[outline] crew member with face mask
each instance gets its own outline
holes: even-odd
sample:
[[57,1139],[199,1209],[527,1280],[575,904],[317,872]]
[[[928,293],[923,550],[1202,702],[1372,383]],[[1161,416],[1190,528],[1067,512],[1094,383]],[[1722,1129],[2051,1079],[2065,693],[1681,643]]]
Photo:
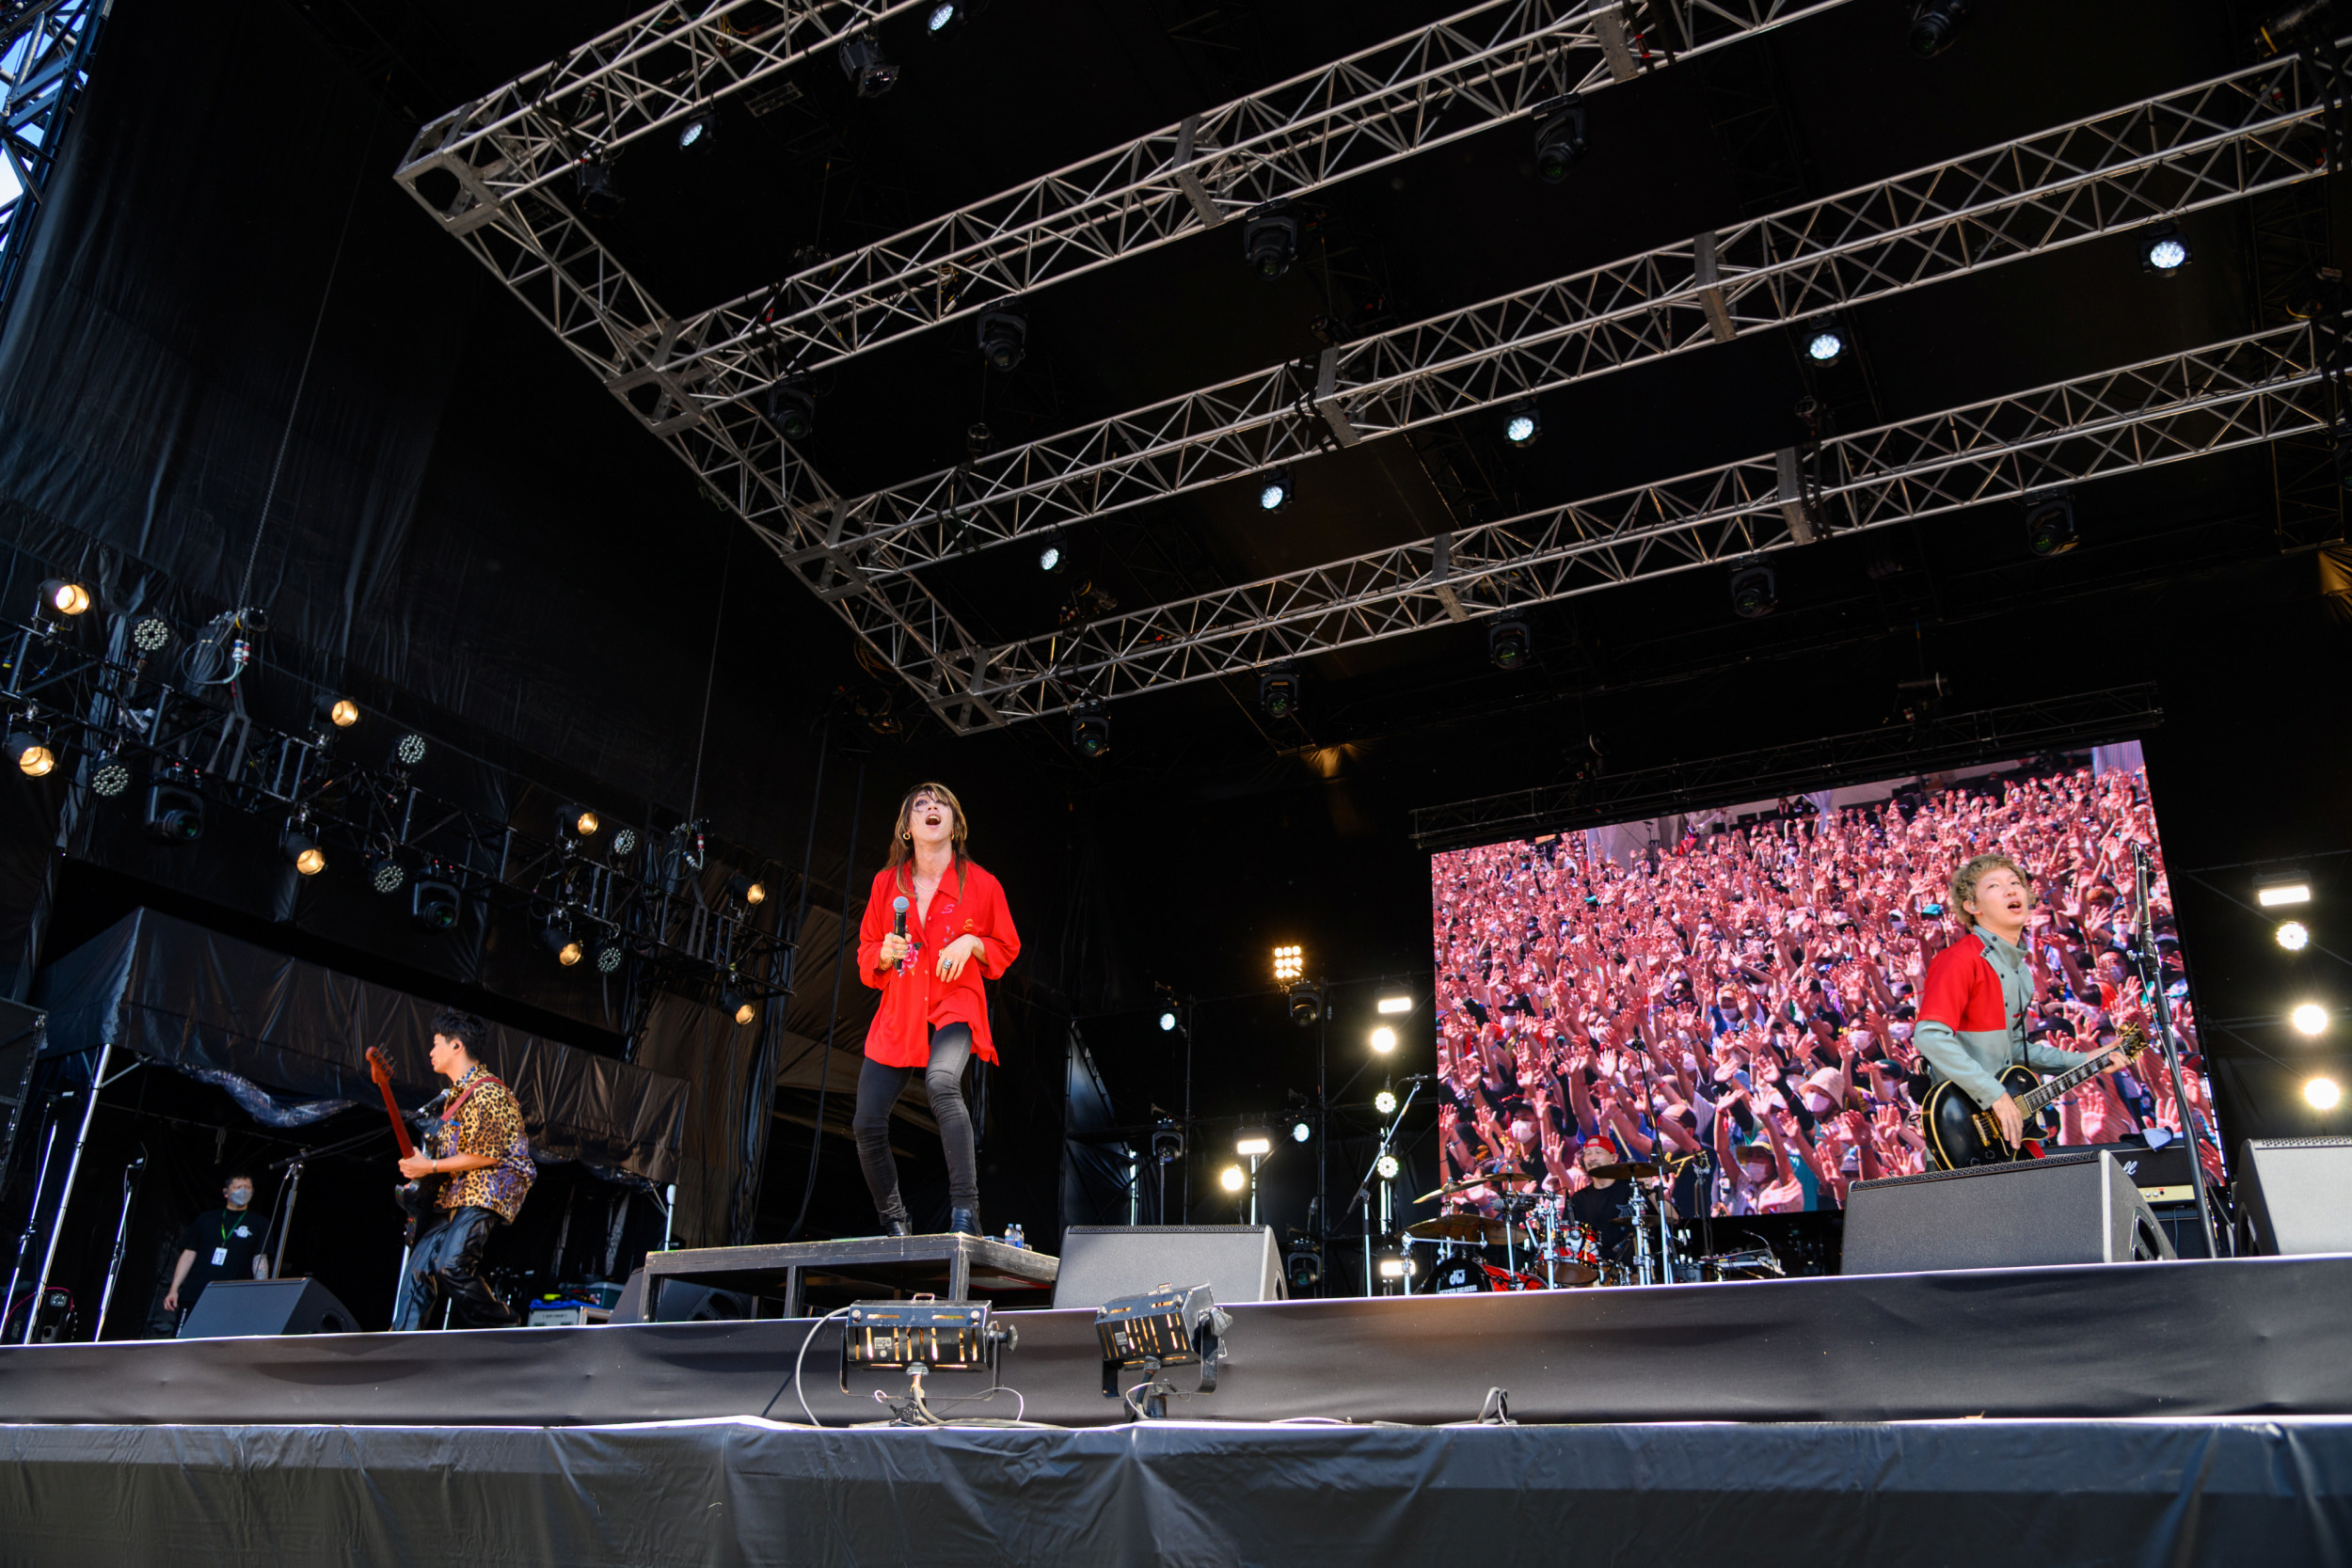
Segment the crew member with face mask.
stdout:
[[262,1252],[264,1227],[249,1211],[256,1191],[252,1176],[239,1172],[230,1174],[223,1185],[224,1208],[200,1214],[182,1232],[179,1254],[164,1306],[181,1326],[207,1285],[215,1280],[267,1277],[267,1263]]

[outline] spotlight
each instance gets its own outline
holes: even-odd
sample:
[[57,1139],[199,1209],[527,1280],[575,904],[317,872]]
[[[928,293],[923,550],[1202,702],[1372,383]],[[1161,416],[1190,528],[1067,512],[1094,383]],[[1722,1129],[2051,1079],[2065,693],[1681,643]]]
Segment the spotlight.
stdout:
[[597,940],[594,946],[593,955],[595,967],[600,974],[611,974],[619,970],[627,956],[626,944],[617,937],[606,936]]
[[1297,945],[1277,946],[1273,951],[1274,978],[1279,982],[1295,981],[1303,973],[1303,949]]
[[2303,1086],[2304,1099],[2314,1108],[2323,1111],[2332,1110],[2340,1103],[2342,1097],[2341,1086],[2333,1080],[2323,1075],[2308,1080]]
[[1179,1020],[1174,1010],[1164,1010],[1158,1016],[1158,1027],[1164,1032],[1173,1032],[1177,1027]]
[[437,933],[451,930],[458,924],[461,911],[460,895],[455,886],[443,880],[420,879],[411,885],[411,922],[421,929]]
[[1821,368],[1828,368],[1839,362],[1846,347],[1840,331],[1835,326],[1826,325],[1816,328],[1805,340],[1805,354],[1809,359]]
[[2026,513],[2026,525],[2028,549],[2034,556],[2045,558],[2068,552],[2079,543],[2072,496],[2057,495],[2029,503]]
[[2141,242],[2140,254],[2143,270],[2162,277],[2175,277],[2190,260],[2189,249],[2176,224],[2166,221],[2148,230]]
[[845,40],[838,48],[838,58],[845,74],[855,86],[856,97],[876,98],[888,90],[896,82],[898,67],[885,56],[877,40],[870,34],[864,34]]
[[2278,927],[2275,935],[2278,945],[2290,952],[2300,952],[2308,946],[2310,936],[2307,927],[2302,922],[2290,920],[2282,923]]
[[370,884],[377,893],[388,896],[398,892],[406,880],[406,874],[404,866],[394,854],[388,851],[371,856],[367,863]]
[[1770,615],[1777,609],[1776,578],[1771,566],[1754,565],[1736,570],[1730,579],[1729,588],[1734,613],[1742,618],[1759,618]]
[[1505,440],[1514,447],[1523,448],[1534,444],[1541,435],[1540,415],[1532,404],[1520,403],[1506,410],[1502,431]]
[[962,7],[946,0],[942,3],[933,6],[926,15],[926,32],[935,37],[955,27],[965,19]]
[[1005,310],[983,312],[977,321],[977,334],[978,347],[986,362],[996,371],[1009,372],[1017,368],[1025,356],[1026,322],[1025,316]]
[[609,162],[587,160],[575,166],[576,184],[582,210],[587,215],[598,218],[617,217],[625,201],[612,166]]
[[40,596],[42,607],[59,616],[72,617],[86,613],[93,602],[89,591],[82,585],[68,579],[47,579],[40,585]]
[[747,876],[739,874],[728,878],[727,888],[729,895],[748,906],[755,907],[764,902],[768,893],[763,883]]
[[633,828],[624,827],[616,831],[612,841],[612,852],[616,857],[625,857],[632,853],[638,846],[638,834]]
[[149,615],[142,617],[134,623],[131,633],[132,641],[136,651],[143,655],[151,655],[160,651],[169,643],[173,634],[169,624],[159,616]]
[[1384,996],[1377,1001],[1376,1011],[1382,1015],[1391,1015],[1408,1012],[1412,1006],[1412,998],[1408,995]]
[[290,822],[281,832],[280,843],[281,850],[302,877],[313,877],[326,868],[326,859],[315,839],[300,829],[295,823]]
[[737,1026],[750,1025],[756,1018],[759,1011],[754,1003],[730,987],[722,990],[720,1001],[721,1010],[730,1015]]
[[2328,1026],[2329,1017],[2328,1009],[2319,1004],[2308,1002],[2294,1006],[2289,1016],[2295,1030],[2307,1037],[2316,1037],[2325,1032]]
[[1106,755],[1111,744],[1110,722],[1105,706],[1098,699],[1080,703],[1073,710],[1070,730],[1071,743],[1083,758],[1094,759]]
[[348,698],[329,693],[318,696],[314,702],[314,712],[319,720],[336,729],[349,729],[358,722],[361,713],[358,705]]
[[578,965],[584,956],[583,946],[563,926],[550,924],[542,930],[542,942],[561,965],[567,968]]
[[119,796],[127,790],[132,777],[130,769],[119,762],[108,761],[98,766],[91,777],[90,787],[99,797],[111,799]]
[[1262,673],[1260,682],[1260,702],[1262,709],[1268,718],[1277,721],[1295,717],[1300,701],[1299,677],[1295,666],[1286,661]]
[[594,836],[601,828],[600,818],[591,807],[575,803],[564,808],[562,816],[562,827],[565,833],[581,838]]
[[185,845],[201,838],[204,829],[203,803],[199,796],[178,785],[156,784],[150,788],[144,813],[144,828],[150,836],[167,845]]
[[1247,1184],[1246,1173],[1238,1166],[1228,1166],[1220,1174],[1219,1180],[1221,1187],[1228,1193],[1239,1194]]
[[1041,570],[1049,573],[1058,573],[1065,569],[1068,560],[1067,550],[1060,541],[1055,540],[1046,543],[1040,550],[1038,563]]
[[1295,1025],[1302,1028],[1311,1026],[1321,1018],[1323,1010],[1322,998],[1316,987],[1302,982],[1292,985],[1288,996],[1288,1005],[1291,1018]]
[[[1408,1259],[1392,1257],[1384,1257],[1378,1260],[1378,1272],[1381,1278],[1388,1279],[1403,1279],[1408,1275],[1410,1267]],[[1384,1156],[1383,1163],[1392,1164],[1393,1161]]]
[[1507,612],[1488,624],[1487,636],[1489,660],[1496,668],[1506,671],[1517,671],[1527,662],[1531,644],[1530,627],[1525,618],[1517,612]]
[[1535,175],[1545,183],[1561,183],[1587,150],[1585,112],[1580,96],[1572,93],[1536,107],[1538,121],[1534,136]]
[[720,115],[715,105],[683,122],[678,132],[677,144],[680,150],[700,154],[708,152],[717,143]]
[[2257,882],[2255,889],[2258,904],[2265,909],[2299,905],[2310,902],[2312,895],[2308,880],[2299,874]]
[[428,744],[422,736],[414,733],[408,733],[400,736],[395,745],[394,755],[399,766],[412,768],[421,763],[428,752]]
[[1272,281],[1286,274],[1295,257],[1299,223],[1289,212],[1287,202],[1274,202],[1258,207],[1246,214],[1242,239],[1246,257],[1252,269],[1264,280]]
[[771,388],[768,394],[768,415],[770,421],[783,437],[790,441],[804,441],[813,435],[816,404],[804,375],[795,372]]
[[1376,1174],[1382,1180],[1394,1180],[1401,1172],[1401,1164],[1394,1155],[1384,1153],[1378,1157],[1375,1165]]
[[1384,1025],[1374,1029],[1369,1037],[1371,1048],[1375,1053],[1388,1054],[1394,1051],[1397,1044],[1397,1034],[1392,1028]]
[[1387,1116],[1394,1114],[1399,1102],[1392,1091],[1384,1088],[1375,1095],[1374,1104],[1378,1115]]
[[1973,9],[1973,0],[1922,0],[1915,8],[1909,31],[1909,46],[1912,53],[1921,58],[1932,57],[1948,47]]
[[1274,468],[1263,478],[1258,495],[1258,505],[1263,512],[1277,513],[1288,508],[1295,497],[1295,491],[1289,469],[1285,467]]
[[1302,1120],[1295,1123],[1291,1131],[1291,1135],[1294,1142],[1303,1144],[1311,1141],[1312,1134],[1311,1125],[1306,1121]]
[[5,749],[8,758],[27,777],[38,778],[46,776],[56,768],[56,753],[43,737],[26,731],[11,730],[6,735]]
[[1268,1135],[1262,1133],[1247,1133],[1238,1138],[1235,1147],[1236,1155],[1242,1157],[1264,1157],[1272,1152],[1272,1141]]

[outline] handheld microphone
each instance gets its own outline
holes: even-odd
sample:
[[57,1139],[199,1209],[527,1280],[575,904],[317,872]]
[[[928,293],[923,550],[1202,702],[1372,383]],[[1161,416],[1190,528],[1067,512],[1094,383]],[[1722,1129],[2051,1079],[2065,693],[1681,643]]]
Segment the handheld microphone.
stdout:
[[910,903],[907,897],[900,895],[894,899],[895,921],[894,934],[901,938],[905,938],[907,927],[907,918]]

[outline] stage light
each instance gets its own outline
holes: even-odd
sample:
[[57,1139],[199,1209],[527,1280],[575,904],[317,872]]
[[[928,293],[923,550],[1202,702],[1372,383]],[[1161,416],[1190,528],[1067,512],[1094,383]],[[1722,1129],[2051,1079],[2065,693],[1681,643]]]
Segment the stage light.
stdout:
[[582,838],[593,836],[599,831],[601,823],[597,814],[590,807],[576,803],[564,808],[563,815],[563,824],[564,832]]
[[55,769],[56,763],[56,753],[43,737],[26,731],[10,730],[6,736],[5,747],[7,757],[27,777],[38,778],[46,776]]
[[1066,550],[1057,540],[1046,544],[1041,548],[1038,559],[1040,569],[1048,573],[1057,573],[1063,570],[1067,561]]
[[1392,1180],[1399,1175],[1401,1168],[1399,1161],[1391,1154],[1384,1153],[1378,1157],[1375,1165],[1375,1172],[1382,1180]]
[[1531,630],[1525,618],[1517,612],[1507,612],[1488,624],[1487,636],[1489,658],[1494,667],[1506,671],[1517,671],[1525,664],[1531,650]]
[[421,929],[437,933],[451,930],[458,924],[461,912],[461,900],[457,887],[448,882],[437,879],[420,879],[411,886],[411,922]]
[[2307,1081],[2303,1086],[2304,1099],[2314,1108],[2321,1111],[2332,1110],[2340,1103],[2342,1097],[2341,1087],[2333,1079],[2318,1075]]
[[2300,952],[2308,946],[2310,934],[2307,927],[2301,922],[2290,920],[2282,923],[2276,928],[2275,937],[2280,947],[2290,952]]
[[2141,241],[2140,255],[2144,270],[2161,277],[2173,277],[2185,266],[2190,258],[2189,247],[2175,224],[2167,221],[2148,230]]
[[1276,202],[1257,207],[1246,214],[1242,238],[1247,261],[1262,278],[1270,281],[1285,275],[1295,257],[1299,223],[1289,212],[1287,203]]
[[1163,1010],[1158,1017],[1158,1026],[1164,1032],[1172,1032],[1177,1028],[1178,1021],[1176,1013],[1171,1010]]
[[1277,721],[1295,717],[1300,703],[1299,675],[1295,666],[1286,661],[1261,673],[1260,681],[1260,705],[1266,717]]
[[1258,494],[1258,504],[1261,510],[1267,513],[1277,513],[1287,509],[1295,498],[1295,489],[1288,467],[1278,467],[1262,478]]
[[977,325],[977,338],[979,349],[988,364],[995,370],[1008,372],[1017,368],[1025,359],[1027,325],[1025,316],[1007,310],[982,312]]
[[706,154],[717,144],[720,114],[715,105],[684,121],[678,132],[677,144],[681,150]]
[[1227,1166],[1220,1174],[1219,1179],[1220,1184],[1225,1192],[1239,1194],[1247,1184],[1247,1175],[1240,1166]]
[[1402,1279],[1407,1276],[1409,1266],[1405,1259],[1389,1257],[1380,1259],[1378,1262],[1378,1273],[1383,1279]]
[[290,822],[281,832],[280,843],[281,850],[302,877],[311,877],[323,872],[326,865],[326,859],[315,839],[300,829],[296,824]]
[[1412,1006],[1412,999],[1408,994],[1381,997],[1376,1004],[1376,1012],[1381,1015],[1393,1015],[1408,1012]]
[[749,1025],[758,1017],[757,1006],[730,986],[720,993],[720,1010],[729,1015],[738,1026]]
[[[1198,1391],[1208,1394],[1216,1388],[1219,1360],[1226,1354],[1219,1342],[1232,1324],[1231,1315],[1215,1305],[1211,1287],[1161,1285],[1144,1292],[1105,1302],[1094,1315],[1100,1349],[1103,1389],[1106,1397],[1120,1397],[1145,1418],[1157,1418],[1167,1415],[1167,1397],[1180,1391],[1161,1375],[1166,1369],[1184,1365],[1199,1366]],[[1139,1371],[1145,1379],[1139,1389],[1132,1379]]]
[[40,585],[40,597],[43,608],[60,616],[71,617],[85,613],[92,605],[92,596],[85,586],[68,579],[47,579]]
[[1073,711],[1070,728],[1071,743],[1083,758],[1098,759],[1109,752],[1111,742],[1110,721],[1105,705],[1097,701],[1080,703]]
[[2310,902],[2312,896],[2308,881],[2299,876],[2256,883],[2256,892],[2258,904],[2265,909],[2299,905]]
[[314,702],[314,712],[319,720],[336,729],[349,729],[358,723],[362,712],[355,702],[345,697],[328,693],[319,695]]
[[2074,504],[2070,496],[2058,495],[2038,500],[2028,505],[2025,516],[2028,549],[2034,556],[2045,558],[2064,553],[2075,547],[2079,541]]
[[1312,1129],[1310,1123],[1302,1120],[1295,1123],[1291,1131],[1293,1142],[1304,1144],[1311,1140]]
[[898,68],[885,56],[877,40],[870,34],[863,34],[844,40],[838,47],[838,60],[845,74],[855,86],[856,96],[860,98],[877,97],[889,90],[896,81]]
[[110,799],[120,796],[127,790],[132,779],[130,769],[119,762],[108,761],[100,765],[91,775],[91,787],[98,796]]
[[1301,1028],[1310,1027],[1318,1022],[1323,1012],[1322,1001],[1319,990],[1312,985],[1301,982],[1291,986],[1288,998],[1289,1012],[1295,1025]]
[[1399,1102],[1393,1092],[1384,1088],[1375,1096],[1374,1103],[1376,1113],[1384,1117],[1394,1114]]
[[175,785],[159,784],[151,786],[146,802],[143,826],[149,836],[167,845],[184,845],[199,840],[205,828],[202,800],[191,791]]
[[618,971],[627,958],[627,944],[617,936],[607,935],[597,939],[592,949],[594,965],[600,974],[610,974]]
[[1585,111],[1580,96],[1572,93],[1537,106],[1538,124],[1534,137],[1535,174],[1545,183],[1560,183],[1587,151]]
[[1276,946],[1273,950],[1274,977],[1279,983],[1297,980],[1303,974],[1303,950],[1299,945]]
[[369,857],[368,865],[369,879],[373,890],[382,895],[389,895],[398,892],[407,879],[405,868],[393,853],[388,851]]
[[1754,565],[1735,570],[1729,581],[1729,591],[1735,614],[1742,618],[1760,618],[1772,614],[1777,608],[1775,575],[1770,566]]
[[1805,341],[1806,356],[1820,368],[1833,367],[1842,356],[1845,345],[1841,333],[1834,326],[1824,325],[1814,330]]
[[1398,1037],[1393,1029],[1385,1025],[1375,1029],[1369,1037],[1371,1048],[1376,1053],[1387,1054],[1395,1051]]
[[169,624],[159,616],[149,615],[142,617],[134,623],[131,633],[132,641],[136,651],[143,655],[151,655],[160,651],[170,642],[173,633]]
[[763,883],[749,877],[740,874],[729,877],[726,886],[730,895],[750,907],[755,907],[764,902],[768,893]]
[[788,441],[804,441],[813,435],[816,412],[816,401],[804,375],[794,373],[771,388],[766,400],[770,423]]
[[402,735],[396,743],[394,754],[397,761],[402,767],[415,767],[423,760],[428,751],[428,744],[422,736],[414,733]]
[[560,925],[550,924],[542,930],[542,942],[562,966],[568,968],[578,965],[584,957],[583,945]]
[[2329,1022],[2329,1014],[2326,1007],[2316,1003],[2306,1002],[2294,1007],[2289,1016],[2295,1030],[2307,1037],[2316,1037],[2327,1031]]
[[839,1387],[850,1395],[852,1370],[893,1370],[910,1373],[911,1388],[905,1399],[888,1402],[898,1413],[898,1419],[913,1424],[942,1425],[924,1402],[923,1379],[936,1373],[984,1373],[997,1386],[1002,1354],[1017,1346],[1018,1333],[1012,1323],[993,1321],[990,1304],[977,1301],[940,1301],[926,1296],[912,1301],[863,1301],[848,1307],[840,1345]]
[[942,3],[931,8],[926,18],[926,29],[929,34],[937,35],[948,29],[961,20],[961,8],[954,3]]
[[625,202],[613,167],[608,161],[585,160],[575,166],[576,186],[582,210],[589,216],[602,218],[616,217]]
[[1242,1157],[1263,1156],[1270,1154],[1272,1148],[1271,1137],[1262,1133],[1249,1133],[1240,1137],[1235,1144],[1235,1154]]
[[1921,58],[1932,57],[1947,49],[1968,18],[1973,7],[1973,0],[1922,0],[1915,8],[1909,31],[1909,46],[1912,53]]
[[1523,448],[1534,444],[1541,435],[1541,423],[1538,412],[1532,404],[1520,403],[1506,411],[1502,430],[1505,440],[1512,446]]
[[616,857],[626,857],[634,851],[638,843],[638,834],[633,828],[624,827],[614,832],[611,847],[612,854]]

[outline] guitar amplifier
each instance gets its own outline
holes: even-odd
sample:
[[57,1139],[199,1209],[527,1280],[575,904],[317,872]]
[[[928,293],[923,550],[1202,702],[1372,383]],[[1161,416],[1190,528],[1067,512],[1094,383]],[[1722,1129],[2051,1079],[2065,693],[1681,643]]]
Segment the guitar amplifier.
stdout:
[[2240,1224],[2250,1233],[2250,1252],[2267,1256],[2352,1251],[2352,1137],[2313,1137],[2272,1140],[2250,1140],[2243,1144],[2236,1185]]
[[1845,1211],[1843,1273],[1852,1275],[2169,1259],[2175,1253],[2151,1209],[2112,1154],[2103,1150],[2061,1153],[2049,1158],[1853,1183]]

